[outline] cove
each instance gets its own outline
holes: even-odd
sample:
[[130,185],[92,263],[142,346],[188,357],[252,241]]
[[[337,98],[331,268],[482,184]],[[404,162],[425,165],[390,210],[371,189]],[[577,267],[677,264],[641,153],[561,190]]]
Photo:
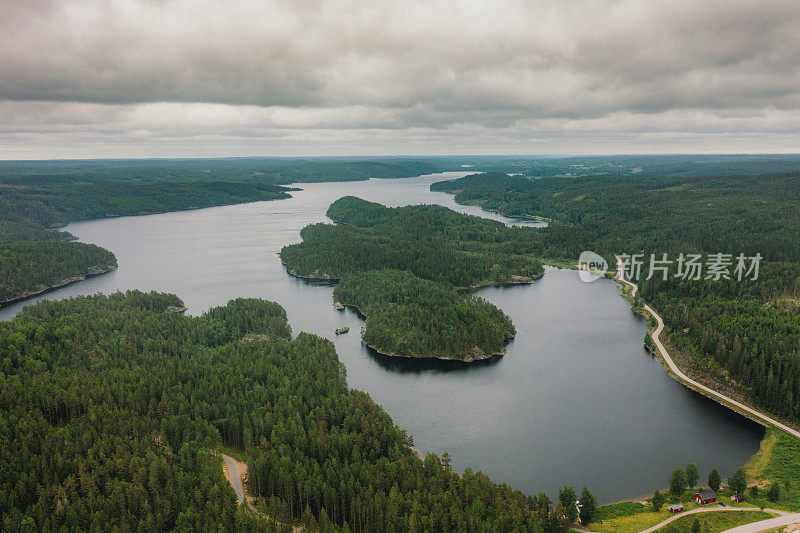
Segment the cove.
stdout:
[[[575,271],[551,269],[533,285],[482,289],[479,294],[506,312],[513,320],[518,333],[505,356],[476,364],[395,359],[372,354],[358,339],[363,322],[353,311],[332,309],[332,286],[296,279],[286,273],[276,253],[283,245],[299,241],[299,230],[309,223],[326,221],[326,207],[340,196],[351,195],[392,206],[434,202],[459,211],[513,223],[536,225],[541,223],[514,221],[476,207],[458,206],[449,194],[429,192],[429,183],[467,174],[462,172],[393,180],[335,183],[301,184],[291,199],[145,216],[95,220],[71,224],[66,228],[82,241],[97,244],[117,254],[118,270],[0,309],[0,320],[7,320],[32,301],[137,288],[177,293],[195,315],[238,296],[274,300],[286,308],[293,332],[308,331],[331,339],[347,369],[349,386],[368,392],[393,418],[413,435],[417,449],[450,454],[458,472],[468,466],[527,492],[545,491],[553,498],[562,485],[587,486],[604,502],[640,497],[665,486],[673,466],[697,462],[704,482],[711,468],[717,468],[725,478],[757,451],[763,428],[674,382],[642,345],[646,322],[632,313],[617,284],[605,279],[583,284]],[[350,326],[349,334],[334,335],[335,328]]]

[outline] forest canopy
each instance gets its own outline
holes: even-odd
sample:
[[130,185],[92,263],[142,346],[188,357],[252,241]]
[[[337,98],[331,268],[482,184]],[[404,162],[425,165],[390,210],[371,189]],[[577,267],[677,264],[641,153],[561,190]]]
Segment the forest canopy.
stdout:
[[423,205],[392,208],[353,197],[343,197],[332,204],[326,213],[339,224],[314,224],[302,229],[303,242],[282,248],[281,257],[290,273],[298,276],[339,281],[333,296],[343,304],[357,307],[366,317],[365,343],[384,354],[417,357],[453,358],[469,361],[505,352],[504,344],[516,333],[509,318],[488,302],[459,290],[501,283],[527,283],[542,275],[543,268],[540,262],[509,250],[508,236],[519,236],[521,228],[509,228],[499,222],[461,214],[440,206]]
[[71,243],[52,241],[43,242],[20,242],[0,244],[0,303],[46,290],[55,284],[60,285],[82,279],[87,275],[100,274],[117,267],[116,259],[112,253],[98,246],[84,243]]
[[330,341],[302,332],[292,341],[284,310],[276,304],[255,299],[237,299],[196,318],[167,311],[183,304],[175,295],[132,292],[40,303],[25,308],[13,321],[0,323],[0,518],[3,530],[204,530],[243,531],[273,528],[237,506],[234,492],[223,476],[220,458],[211,451],[224,447],[238,451],[248,464],[247,487],[261,511],[284,523],[298,522],[327,531],[405,531],[409,530],[464,531],[567,531],[563,513],[555,512],[545,496],[532,498],[468,469],[460,476],[432,453],[422,460],[409,447],[412,441],[367,394],[347,388],[344,369]]
[[509,318],[494,306],[477,296],[461,294],[452,286],[419,278],[408,272],[395,270],[370,270],[346,275],[334,289],[334,299],[346,306],[353,306],[366,316],[366,328],[362,338],[367,345],[377,347],[385,354],[413,357],[432,356],[467,360],[480,359],[505,352],[505,344],[516,332]]
[[[0,303],[60,284],[66,279],[76,279],[93,273],[97,251],[73,244],[60,245],[58,257],[49,253],[54,247],[48,241],[69,241],[75,238],[68,233],[54,229],[75,221],[103,217],[148,214],[257,201],[288,198],[290,189],[277,185],[296,182],[364,180],[373,177],[407,177],[446,169],[449,163],[431,159],[389,158],[377,161],[324,159],[306,160],[251,158],[227,159],[43,161],[0,161],[0,262],[10,264],[20,252],[4,244],[27,241],[25,263],[13,268],[12,278],[0,278]],[[21,265],[35,264],[36,268],[24,270]]]
[[800,211],[797,207],[800,196],[800,179],[796,173],[753,176],[716,177],[608,177],[604,176],[529,178],[494,173],[470,175],[460,179],[434,183],[430,190],[454,193],[456,202],[480,206],[512,216],[539,216],[554,220],[552,224],[536,234],[538,251],[552,258],[576,259],[582,250],[592,250],[604,255],[645,251],[649,253],[684,251],[743,253],[749,256],[759,253],[768,261],[800,261]]

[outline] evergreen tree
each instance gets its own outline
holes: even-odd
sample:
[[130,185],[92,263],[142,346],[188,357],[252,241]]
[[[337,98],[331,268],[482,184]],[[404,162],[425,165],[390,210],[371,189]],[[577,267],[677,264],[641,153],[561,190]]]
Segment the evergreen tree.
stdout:
[[673,471],[669,482],[671,495],[675,498],[680,498],[686,490],[686,484],[687,484],[685,472],[682,467],[676,467]]
[[745,491],[747,487],[746,473],[743,468],[739,468],[734,474],[729,477],[727,481],[728,489],[735,494],[739,494]]
[[559,490],[559,502],[566,518],[568,519],[569,523],[574,523],[578,516],[578,510],[576,505],[577,499],[574,489],[570,486],[566,486]]
[[716,469],[712,469],[709,475],[708,480],[708,484],[710,488],[716,492],[720,490],[721,481],[721,477]]
[[590,523],[595,513],[597,506],[597,502],[595,496],[591,493],[587,487],[583,487],[579,503],[580,510],[579,515],[580,523],[585,526]]
[[686,468],[686,479],[688,486],[692,491],[696,485],[699,478],[699,475],[697,467],[695,463],[689,463]]
[[771,502],[777,502],[780,497],[780,486],[778,482],[774,482],[769,485],[766,497]]
[[653,511],[656,512],[660,511],[666,499],[664,494],[656,490],[651,500],[652,504]]

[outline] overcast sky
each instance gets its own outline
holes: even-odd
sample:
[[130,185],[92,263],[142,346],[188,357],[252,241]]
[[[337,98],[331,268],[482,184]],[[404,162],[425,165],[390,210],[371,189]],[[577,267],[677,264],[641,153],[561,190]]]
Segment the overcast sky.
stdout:
[[0,0],[0,158],[274,155],[430,154],[547,154],[709,152],[800,152],[800,0],[541,1],[527,0],[440,1],[432,0]]

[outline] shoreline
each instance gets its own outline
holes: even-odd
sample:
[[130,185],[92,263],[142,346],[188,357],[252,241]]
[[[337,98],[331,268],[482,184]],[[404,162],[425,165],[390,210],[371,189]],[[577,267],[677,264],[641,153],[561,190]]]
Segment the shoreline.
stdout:
[[[663,367],[671,377],[686,387],[751,420],[765,427],[776,427],[800,439],[800,431],[764,413],[749,405],[748,400],[744,403],[731,398],[695,380],[683,372],[674,361],[660,339],[660,335],[665,328],[663,320],[658,313],[647,304],[642,302],[642,315],[646,311],[656,322],[656,327],[652,328],[649,323],[650,337],[656,349],[655,354],[661,362]],[[638,285],[625,279],[621,275],[618,263],[617,273],[613,279],[618,282],[631,288],[630,294],[626,295],[630,301],[634,299],[638,290]]]
[[[403,355],[384,352],[380,349],[365,342],[362,335],[362,343],[377,354],[386,357],[413,360],[430,360],[453,361],[466,364],[498,358],[503,356],[508,352],[505,348],[501,351],[477,357],[462,358],[428,355],[415,356],[411,355]],[[520,276],[514,276],[508,281],[475,285],[470,287],[456,288],[458,292],[471,292],[482,288],[512,286],[533,284],[537,280],[544,276],[544,271],[543,274],[529,278]],[[298,274],[289,268],[281,256],[281,261],[286,272],[293,277],[314,283],[322,283],[334,285],[339,282],[341,278],[303,275]],[[354,310],[362,320],[367,321],[367,315],[355,305],[334,301],[333,305],[335,310],[342,310],[337,305]],[[507,345],[517,335],[513,335],[503,341]]]
[[86,275],[78,275],[66,278],[57,284],[49,286],[43,289],[36,291],[30,291],[14,297],[14,298],[0,302],[0,309],[45,294],[88,279],[106,274],[117,270],[118,265],[103,267],[92,267]]
[[[45,228],[46,230],[57,231],[61,231],[71,224],[85,222],[128,217],[134,217],[193,211],[218,207],[222,207],[247,204],[268,201],[285,200],[293,197],[287,191],[299,191],[303,189],[283,187],[288,190],[275,193],[283,195],[276,198],[251,200],[239,202],[224,203],[220,203],[204,206],[193,206],[181,209],[177,209],[158,211],[144,211],[136,213],[122,214],[115,214],[82,218],[68,221],[62,224],[56,224]],[[78,237],[73,237],[70,241],[78,240]]]
[[556,223],[555,219],[550,218],[537,215],[522,214],[514,215],[504,212],[499,209],[492,209],[484,207],[480,202],[470,203],[460,202],[455,199],[455,197],[460,190],[458,191],[432,191],[435,192],[440,192],[451,195],[457,204],[464,206],[478,207],[484,211],[500,215],[512,220],[525,221],[535,221],[544,222],[548,224]]
[[[381,356],[390,358],[410,360],[431,360],[452,361],[467,364],[475,362],[484,361],[504,356],[507,351],[505,348],[500,352],[490,354],[480,357],[475,357],[467,359],[461,359],[453,357],[447,357],[430,355],[426,356],[414,356],[393,354],[382,351],[380,349],[365,342],[362,336],[361,341],[368,349]],[[337,300],[334,304],[334,309],[339,310],[344,310],[335,307],[336,303],[340,305],[344,308],[349,308],[355,311],[358,316],[366,323],[367,317],[356,305],[350,304],[345,304]],[[503,342],[507,344],[516,336],[513,336]]]
[[[362,338],[361,340],[364,345],[374,352],[384,357],[409,360],[432,360],[449,361],[466,364],[470,364],[476,362],[485,361],[504,356],[507,351],[504,347],[503,351],[478,357],[473,357],[462,359],[453,357],[437,356],[414,356],[394,354],[383,352],[377,348],[366,343]],[[508,343],[514,338],[513,337],[504,342]]]

